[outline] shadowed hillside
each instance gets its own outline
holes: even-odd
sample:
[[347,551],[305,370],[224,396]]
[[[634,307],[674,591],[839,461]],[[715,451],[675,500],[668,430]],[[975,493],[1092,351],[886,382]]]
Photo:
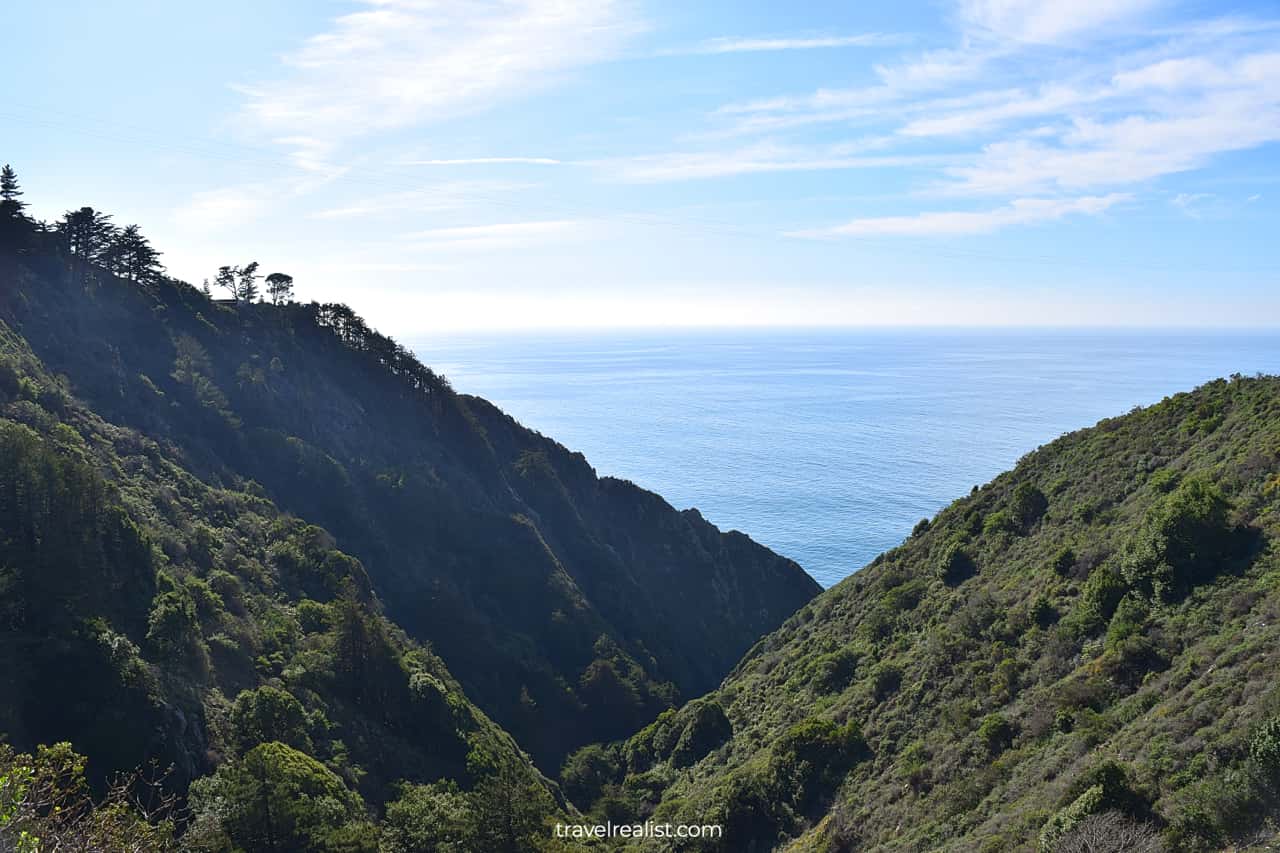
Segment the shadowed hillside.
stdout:
[[473,698],[543,764],[553,769],[567,750],[590,740],[623,736],[682,698],[712,689],[750,645],[819,590],[800,568],[736,533],[722,534],[693,511],[676,512],[659,497],[625,482],[597,476],[584,458],[521,426],[481,399],[461,395],[394,342],[370,329],[344,305],[212,301],[196,289],[156,273],[135,280],[105,270],[98,255],[81,258],[75,222],[48,232],[33,231],[0,256],[0,318],[59,379],[59,387],[111,424],[136,430],[162,445],[190,475],[212,485],[253,488],[285,511],[328,529],[339,548],[361,560],[391,616],[417,640],[431,643]]

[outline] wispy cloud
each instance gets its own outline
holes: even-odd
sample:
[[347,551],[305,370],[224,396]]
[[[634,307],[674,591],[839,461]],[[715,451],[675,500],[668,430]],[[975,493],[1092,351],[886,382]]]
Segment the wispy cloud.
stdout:
[[601,161],[594,164],[607,179],[628,183],[653,183],[698,180],[767,173],[862,169],[945,164],[952,161],[941,155],[884,155],[861,153],[876,150],[879,140],[871,139],[846,144],[797,146],[764,142],[729,151],[677,152]]
[[416,248],[431,251],[447,251],[502,250],[526,248],[583,237],[592,227],[592,223],[579,220],[539,220],[478,225],[435,228],[406,234],[404,238]]
[[255,219],[268,209],[271,198],[267,188],[259,185],[242,185],[197,192],[186,202],[178,207],[173,214],[174,221],[181,227],[189,231],[211,232],[246,223]]
[[787,236],[810,238],[831,238],[865,236],[953,236],[987,234],[1010,226],[1027,225],[1058,220],[1073,214],[1098,214],[1130,198],[1126,193],[1067,199],[1022,198],[998,208],[979,211],[935,211],[906,216],[873,217],[856,219],[842,225],[828,228],[791,232]]
[[247,112],[264,127],[328,144],[371,132],[420,124],[483,108],[515,95],[544,87],[568,72],[614,55],[629,37],[641,29],[626,0],[362,0],[367,8],[335,19],[328,31],[310,38],[302,48],[284,58],[284,73],[276,79],[240,87],[247,99]]
[[460,166],[483,165],[562,165],[563,161],[558,159],[543,157],[531,157],[510,156],[506,157],[483,157],[444,159],[425,159],[404,161],[402,165],[411,166]]
[[961,0],[958,12],[961,22],[970,33],[1018,42],[1052,44],[1130,22],[1160,5],[1160,0],[1011,0]]
[[802,37],[724,37],[709,39],[694,45],[658,51],[658,55],[709,55],[825,49],[856,47],[870,48],[898,46],[909,43],[912,39],[905,35],[885,33],[865,33],[861,34]]
[[1194,219],[1202,219],[1204,214],[1203,205],[1216,197],[1212,194],[1206,193],[1179,193],[1170,200],[1170,204],[1186,215]]
[[506,204],[509,194],[535,187],[536,183],[490,180],[445,181],[409,190],[364,197],[339,205],[318,210],[309,215],[311,219],[331,220],[350,219],[393,214],[398,216],[408,213],[432,213],[458,210],[492,201]]

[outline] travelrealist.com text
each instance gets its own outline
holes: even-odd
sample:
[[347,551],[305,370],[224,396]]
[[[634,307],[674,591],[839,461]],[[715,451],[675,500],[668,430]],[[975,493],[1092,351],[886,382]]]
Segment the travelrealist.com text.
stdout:
[[721,838],[724,828],[716,823],[707,825],[659,823],[652,822],[615,824],[610,821],[605,823],[595,824],[568,824],[556,823],[555,828],[555,837],[581,840],[623,838],[644,839],[651,838],[707,839]]

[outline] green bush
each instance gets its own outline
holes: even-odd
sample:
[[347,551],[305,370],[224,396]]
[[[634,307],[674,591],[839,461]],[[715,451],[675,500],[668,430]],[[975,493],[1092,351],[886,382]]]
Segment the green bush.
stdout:
[[1024,532],[1034,525],[1044,514],[1048,507],[1048,500],[1042,491],[1033,484],[1025,482],[1018,485],[1015,489],[1010,502],[1009,511],[1012,518],[1017,527]]
[[[191,790],[192,809],[198,820],[216,824],[229,842],[238,850],[278,853],[289,851],[370,851],[376,850],[376,830],[366,822],[364,804],[359,795],[347,789],[339,777],[314,759],[280,742],[257,745],[241,758],[227,762],[212,776],[195,781]],[[363,841],[353,848],[350,843],[363,837]]]
[[311,742],[306,729],[306,715],[300,702],[288,692],[269,686],[264,686],[256,689],[243,691],[236,697],[230,716],[234,745],[238,753],[244,753],[261,744],[276,741],[306,752],[311,751]]
[[808,666],[808,675],[815,691],[823,693],[835,693],[844,690],[855,678],[859,661],[859,655],[848,647],[819,656]]
[[459,853],[471,849],[475,833],[471,805],[466,795],[451,781],[441,781],[427,785],[405,784],[400,787],[398,797],[387,804],[380,840],[380,853]]
[[1262,778],[1271,786],[1280,788],[1280,716],[1275,716],[1262,723],[1253,734],[1249,743],[1249,757]]
[[581,808],[589,807],[598,800],[606,786],[620,783],[624,777],[625,768],[616,748],[600,744],[591,744],[576,751],[565,760],[560,775],[560,780],[566,795]]
[[974,560],[962,545],[957,542],[953,542],[944,551],[938,567],[938,573],[943,582],[950,586],[956,586],[976,574],[978,570]]
[[1050,562],[1050,568],[1054,573],[1060,577],[1066,577],[1074,566],[1077,559],[1076,555],[1072,548],[1068,547],[1062,547],[1054,556]]
[[673,749],[671,755],[671,762],[674,767],[680,768],[692,765],[729,740],[733,733],[732,725],[719,704],[713,700],[702,700],[692,704],[682,713],[683,717],[691,711],[691,716]]
[[1000,714],[990,714],[983,719],[977,730],[977,736],[991,758],[997,756],[1012,745],[1016,732],[1013,724]]
[[1193,586],[1210,580],[1222,571],[1235,548],[1234,532],[1229,522],[1230,504],[1219,489],[1201,476],[1184,480],[1176,490],[1162,498],[1148,514],[1141,528],[1126,546],[1121,564],[1121,570],[1128,585],[1148,596],[1171,599],[1186,593]]

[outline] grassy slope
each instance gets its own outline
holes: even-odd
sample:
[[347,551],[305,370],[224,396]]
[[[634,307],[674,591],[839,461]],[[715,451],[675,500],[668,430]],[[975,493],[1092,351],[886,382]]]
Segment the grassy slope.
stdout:
[[[1177,850],[1213,847],[1250,826],[1269,805],[1246,784],[1248,739],[1259,723],[1280,709],[1280,562],[1274,544],[1280,524],[1280,378],[1222,380],[1064,437],[1022,459],[1016,468],[952,504],[898,547],[806,606],[752,649],[719,689],[694,705],[719,704],[732,724],[732,737],[704,736],[697,763],[669,758],[676,745],[697,740],[690,707],[609,751],[602,780],[629,762],[625,786],[608,790],[596,809],[645,814],[657,799],[658,816],[728,822],[725,850],[767,849],[795,838],[795,849],[974,850],[1034,849],[1044,823],[1079,792],[1081,778],[1106,759],[1118,762],[1143,805],[1132,810],[1160,825]],[[1129,587],[1121,569],[1139,564],[1163,507],[1198,493],[1207,481],[1230,503],[1214,529],[1188,528],[1191,554],[1165,556],[1196,571],[1190,587],[1152,596],[1138,583],[1112,616],[1117,597]],[[865,741],[811,760],[796,743],[834,744],[831,730],[813,727],[827,721],[858,726]],[[949,580],[941,578],[956,545],[972,559],[971,567],[958,560]],[[1121,578],[1111,597],[1099,581]]]

